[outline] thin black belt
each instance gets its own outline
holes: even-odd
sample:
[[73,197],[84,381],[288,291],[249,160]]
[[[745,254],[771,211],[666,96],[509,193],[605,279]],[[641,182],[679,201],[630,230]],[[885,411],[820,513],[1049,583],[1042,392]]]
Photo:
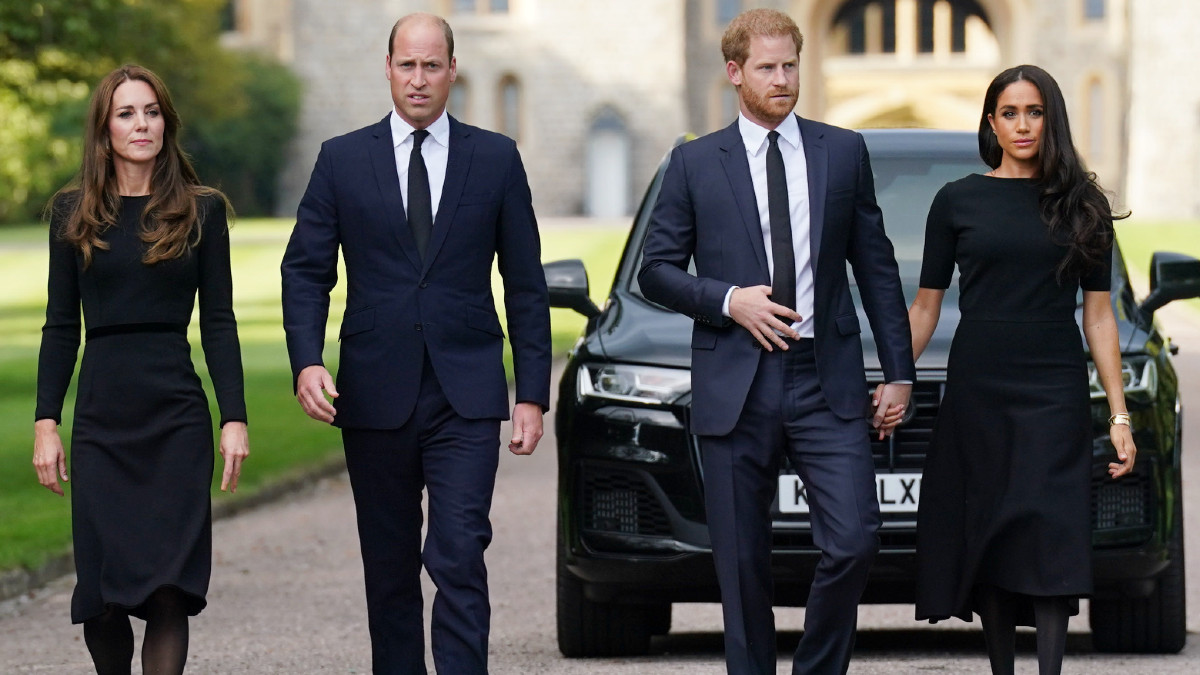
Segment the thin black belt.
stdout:
[[86,340],[115,335],[142,333],[176,333],[187,336],[188,324],[181,324],[165,322],[148,322],[146,323],[122,324],[99,327],[87,330],[85,336]]

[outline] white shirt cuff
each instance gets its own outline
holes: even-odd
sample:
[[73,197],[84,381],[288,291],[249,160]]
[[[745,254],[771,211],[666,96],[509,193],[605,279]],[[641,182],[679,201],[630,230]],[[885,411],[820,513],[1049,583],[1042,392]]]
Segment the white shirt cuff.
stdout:
[[731,286],[727,292],[724,299],[722,307],[722,315],[726,317],[731,317],[729,308],[730,304],[730,301],[733,291],[738,289],[738,286]]

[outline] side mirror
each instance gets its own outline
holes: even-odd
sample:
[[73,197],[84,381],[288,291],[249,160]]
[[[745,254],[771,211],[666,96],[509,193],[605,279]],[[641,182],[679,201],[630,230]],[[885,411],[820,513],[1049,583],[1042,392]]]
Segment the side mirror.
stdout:
[[550,306],[571,309],[590,319],[599,315],[601,311],[590,298],[588,278],[583,262],[579,258],[545,263],[543,268],[548,288]]
[[1160,251],[1153,254],[1151,259],[1149,276],[1150,292],[1139,308],[1142,314],[1148,318],[1158,309],[1175,300],[1200,297],[1200,260],[1191,256],[1178,253]]

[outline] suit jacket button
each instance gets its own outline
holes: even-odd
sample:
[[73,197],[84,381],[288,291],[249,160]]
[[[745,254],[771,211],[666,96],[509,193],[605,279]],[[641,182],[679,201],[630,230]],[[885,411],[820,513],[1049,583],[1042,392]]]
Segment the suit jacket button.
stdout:
[[423,327],[421,323],[415,323],[414,326],[415,330],[419,331],[423,331]]
[[428,287],[428,283],[426,282],[422,282],[418,285],[420,289],[424,289]]

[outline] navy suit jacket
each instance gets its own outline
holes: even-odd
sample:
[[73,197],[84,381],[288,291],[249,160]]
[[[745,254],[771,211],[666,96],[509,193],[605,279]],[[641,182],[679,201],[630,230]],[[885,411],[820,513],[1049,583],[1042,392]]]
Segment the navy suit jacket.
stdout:
[[512,139],[450,119],[449,154],[443,190],[425,258],[420,255],[405,214],[388,117],[380,122],[323,143],[282,263],[284,325],[294,379],[304,367],[321,363],[331,291],[337,282],[339,246],[346,263],[346,306],[341,325],[335,425],[348,428],[391,429],[403,426],[415,407],[425,349],[448,401],[461,417],[506,419],[509,414],[508,391],[502,359],[504,336],[492,293],[493,261],[498,259],[513,357],[517,401],[537,403],[548,410],[551,358],[548,295],[540,258],[540,243],[525,171]]
[[[745,146],[737,123],[674,149],[651,218],[639,281],[645,297],[695,319],[692,338],[692,430],[695,434],[721,436],[730,432],[738,420],[763,352],[746,330],[722,315],[723,300],[731,286],[772,285]],[[876,341],[885,378],[889,381],[915,379],[907,312],[891,241],[885,235],[881,211],[877,205],[868,154],[862,136],[854,132],[798,117],[807,164],[811,221],[811,256],[814,278],[814,338],[820,385],[832,411],[845,420],[864,416],[868,402],[858,316],[850,291],[845,263],[850,262]],[[694,256],[696,276],[686,271]]]

